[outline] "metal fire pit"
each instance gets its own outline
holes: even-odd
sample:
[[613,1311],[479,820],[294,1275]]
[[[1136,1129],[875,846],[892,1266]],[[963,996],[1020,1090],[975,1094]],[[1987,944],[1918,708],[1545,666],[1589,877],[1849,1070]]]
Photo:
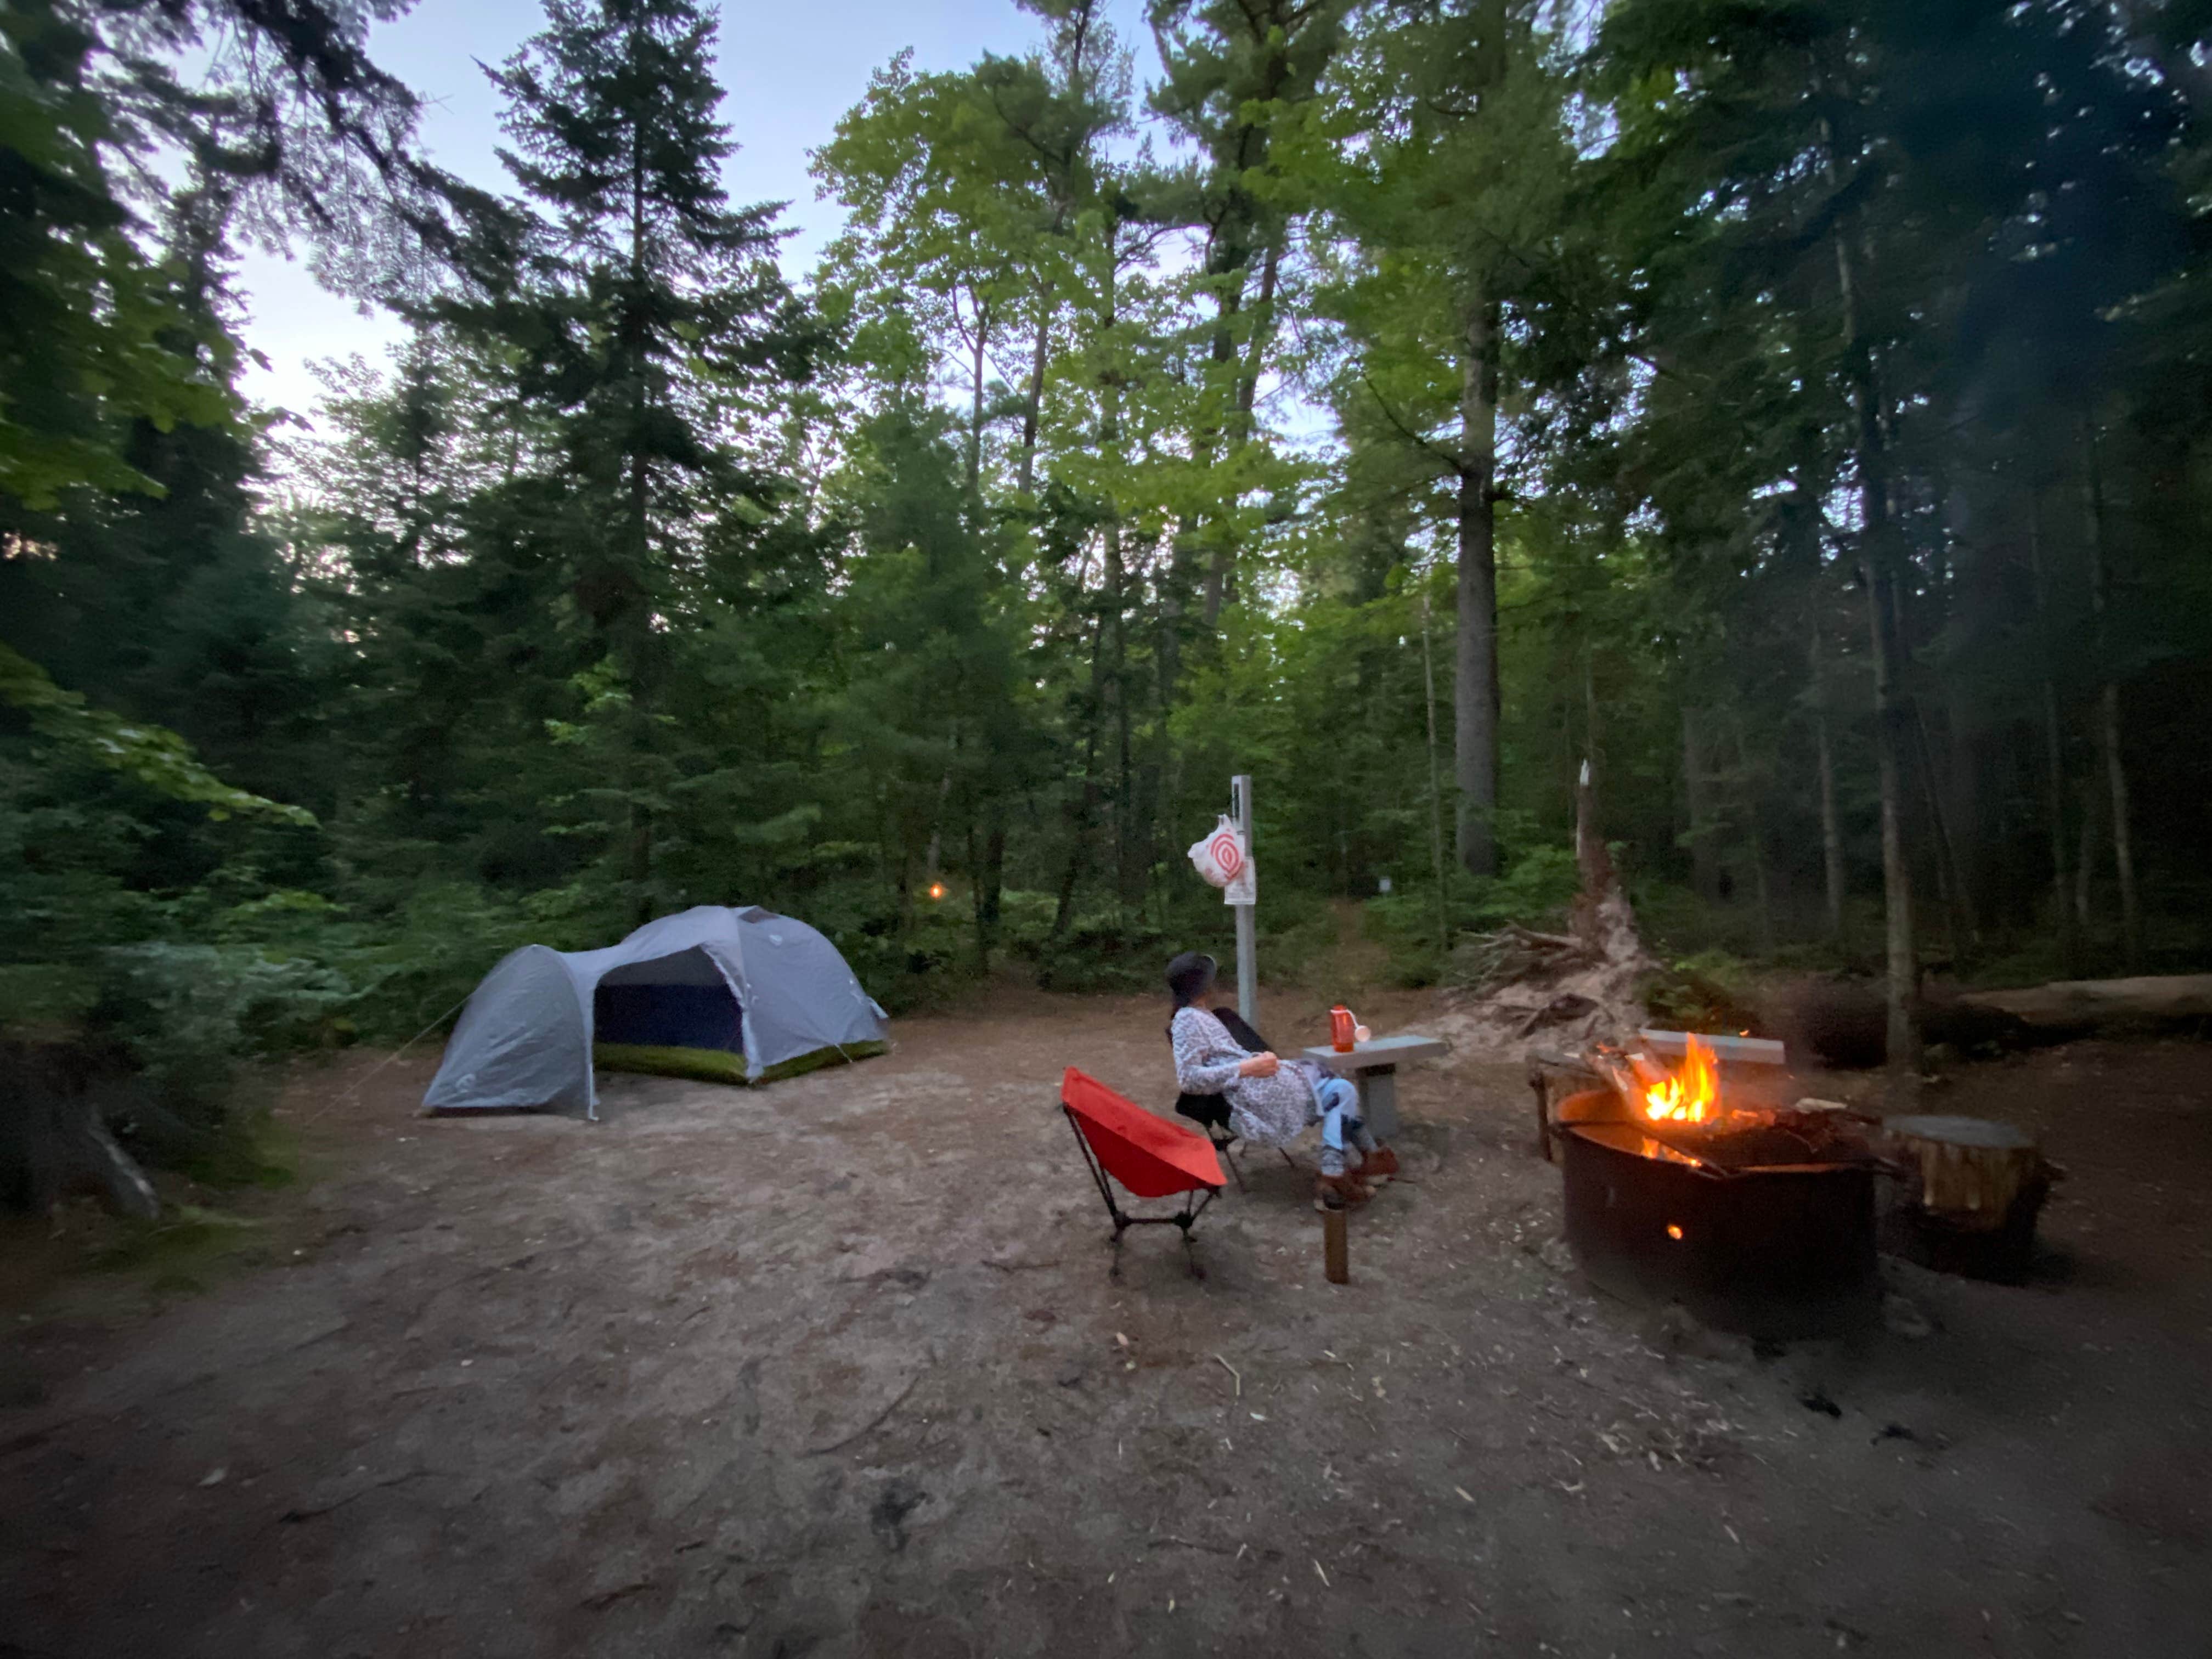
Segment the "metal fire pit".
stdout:
[[1709,1326],[1780,1340],[1832,1333],[1863,1322],[1879,1307],[1872,1162],[1841,1161],[1723,1168],[1655,1138],[1623,1115],[1612,1091],[1595,1090],[1560,1101],[1553,1132],[1564,1174],[1566,1237],[1585,1273],[1599,1286],[1624,1298],[1677,1301]]

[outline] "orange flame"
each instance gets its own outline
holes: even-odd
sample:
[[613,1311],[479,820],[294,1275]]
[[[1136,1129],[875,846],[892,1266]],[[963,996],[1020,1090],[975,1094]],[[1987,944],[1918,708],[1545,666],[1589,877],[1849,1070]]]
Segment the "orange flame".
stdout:
[[1642,1111],[1652,1121],[1700,1123],[1711,1117],[1718,1102],[1718,1071],[1715,1053],[1694,1034],[1687,1036],[1685,1060],[1679,1071],[1645,1089]]

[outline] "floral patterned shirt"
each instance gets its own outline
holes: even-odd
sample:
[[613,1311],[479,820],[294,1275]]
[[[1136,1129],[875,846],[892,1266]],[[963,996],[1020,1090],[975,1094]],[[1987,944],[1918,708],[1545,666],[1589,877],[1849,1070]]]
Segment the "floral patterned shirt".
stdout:
[[1243,1078],[1237,1068],[1253,1054],[1237,1044],[1212,1012],[1192,1005],[1176,1011],[1170,1027],[1178,1086],[1185,1093],[1224,1096],[1231,1106],[1231,1127],[1241,1138],[1260,1146],[1279,1146],[1293,1139],[1320,1116],[1311,1063],[1284,1059],[1272,1078]]

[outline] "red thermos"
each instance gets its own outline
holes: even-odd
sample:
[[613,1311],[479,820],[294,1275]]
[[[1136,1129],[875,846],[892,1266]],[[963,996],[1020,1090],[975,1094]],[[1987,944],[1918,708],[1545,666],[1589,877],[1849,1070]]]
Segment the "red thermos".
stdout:
[[1355,1050],[1357,1022],[1350,1009],[1340,1004],[1333,1006],[1330,1012],[1331,1040],[1334,1049],[1340,1053],[1350,1053]]

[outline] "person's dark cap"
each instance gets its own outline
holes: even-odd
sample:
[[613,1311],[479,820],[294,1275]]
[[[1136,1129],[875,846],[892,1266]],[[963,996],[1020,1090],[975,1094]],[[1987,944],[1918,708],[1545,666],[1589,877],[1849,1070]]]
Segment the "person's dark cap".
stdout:
[[1218,971],[1218,963],[1212,956],[1201,952],[1188,951],[1176,956],[1166,966],[1166,982],[1179,1006],[1193,1005],[1212,982]]

